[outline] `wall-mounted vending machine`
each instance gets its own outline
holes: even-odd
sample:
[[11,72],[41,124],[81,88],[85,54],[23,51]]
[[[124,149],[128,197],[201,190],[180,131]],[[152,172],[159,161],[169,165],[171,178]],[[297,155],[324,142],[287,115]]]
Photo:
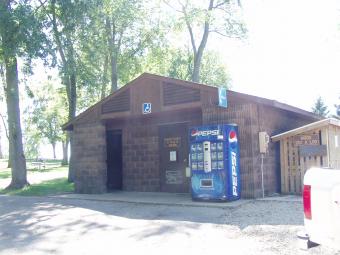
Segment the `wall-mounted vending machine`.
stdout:
[[240,199],[241,183],[239,164],[238,125],[230,124],[224,124],[222,125],[215,125],[201,126],[190,128],[189,134],[190,144],[190,157],[191,179],[191,192],[193,200],[230,201]]

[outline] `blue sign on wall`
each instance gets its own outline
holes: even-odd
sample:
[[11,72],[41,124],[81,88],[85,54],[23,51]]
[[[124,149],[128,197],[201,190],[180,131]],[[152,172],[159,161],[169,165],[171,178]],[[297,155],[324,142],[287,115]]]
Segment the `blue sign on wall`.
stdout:
[[151,103],[143,103],[143,114],[150,114],[151,113],[152,105]]
[[218,92],[219,104],[220,107],[224,107],[227,108],[227,89],[225,88],[220,88],[222,87],[218,88]]

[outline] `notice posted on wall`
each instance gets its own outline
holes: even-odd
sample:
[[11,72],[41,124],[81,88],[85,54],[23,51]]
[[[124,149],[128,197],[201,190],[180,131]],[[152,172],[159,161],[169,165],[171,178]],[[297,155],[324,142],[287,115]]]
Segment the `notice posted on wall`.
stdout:
[[183,182],[183,176],[181,172],[179,171],[167,170],[166,173],[166,184],[182,184]]
[[176,162],[177,160],[177,155],[176,151],[170,151],[170,161],[172,162]]

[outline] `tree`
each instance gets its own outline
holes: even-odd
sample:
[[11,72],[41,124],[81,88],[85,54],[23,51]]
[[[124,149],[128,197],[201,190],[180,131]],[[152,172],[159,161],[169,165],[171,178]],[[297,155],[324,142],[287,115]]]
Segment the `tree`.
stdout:
[[0,159],[3,159],[4,157],[2,150],[1,141],[1,132],[2,134],[1,125],[0,123]]
[[[3,95],[4,93],[2,89],[3,88],[4,88],[5,81],[3,71],[1,63],[0,66],[0,83],[1,83],[4,85],[0,86],[0,107],[2,104],[4,95]],[[2,124],[0,120],[0,159],[3,159],[4,157],[2,146],[2,141],[1,143],[2,135]],[[0,111],[0,116],[2,116],[1,113]]]
[[327,117],[327,116],[329,113],[328,109],[323,100],[320,95],[315,102],[314,106],[312,108],[313,113],[314,113],[318,115],[323,117]]
[[[332,116],[335,118],[336,118],[340,120],[340,104],[336,104],[333,106],[337,109],[335,109],[336,113],[337,114]],[[340,97],[339,98],[340,100]]]
[[[106,94],[108,82],[110,82],[110,93],[118,89],[119,83],[124,84],[137,74],[140,70],[139,61],[148,48],[152,47],[155,41],[158,41],[161,36],[161,32],[158,28],[157,22],[152,22],[152,16],[150,11],[146,7],[145,1],[139,0],[106,0],[104,1],[95,1],[87,15],[88,21],[86,29],[82,30],[80,35],[83,39],[82,44],[84,48],[82,62],[86,63],[89,58],[92,63],[96,61],[96,66],[101,68],[102,73],[99,77],[99,81],[102,86],[100,90],[102,99]],[[94,66],[93,64],[90,66],[93,71]],[[92,41],[87,39],[92,37]]]
[[63,142],[65,138],[61,129],[61,125],[65,123],[67,118],[66,108],[64,102],[64,98],[62,94],[61,88],[55,89],[56,82],[49,81],[32,91],[33,102],[32,106],[28,107],[26,111],[27,116],[26,121],[29,128],[27,137],[29,141],[34,141],[34,144],[39,144],[39,139],[45,138],[52,146],[53,154],[54,159],[56,159],[56,146],[57,142]]
[[185,1],[178,0],[176,5],[169,1],[164,2],[178,13],[179,13],[179,25],[184,25],[189,33],[193,59],[192,58],[193,65],[191,77],[192,82],[200,82],[200,72],[204,51],[205,51],[210,33],[216,33],[224,37],[239,38],[244,38],[246,31],[245,25],[241,21],[238,14],[238,10],[237,6],[240,6],[240,2],[235,3],[233,0],[213,0],[203,1],[183,0]]
[[7,108],[10,150],[9,152],[11,164],[12,178],[11,182],[8,188],[21,188],[28,184],[27,179],[27,175],[26,162],[23,150],[21,125],[20,120],[19,95],[18,62],[19,57],[25,60],[26,66],[29,70],[31,59],[35,57],[45,58],[44,49],[49,48],[43,32],[43,28],[36,14],[36,8],[32,5],[28,4],[28,1],[20,1],[4,0],[0,2],[0,62],[5,64],[5,89]]
[[[162,48],[154,48],[145,59],[143,64],[144,69],[150,72],[174,78],[191,81],[192,63],[192,54],[190,53],[190,49],[172,48],[164,44]],[[210,50],[203,56],[202,62],[201,75],[201,82],[205,84],[216,86],[230,86],[230,79],[225,66],[220,60],[218,53]]]
[[[81,28],[85,26],[84,14],[86,11],[86,1],[56,0],[49,0],[44,2],[40,0],[40,3],[44,11],[45,16],[49,21],[45,27],[52,36],[57,51],[59,55],[59,69],[62,82],[65,86],[66,90],[68,106],[68,121],[70,121],[76,116],[77,104],[77,92],[78,64],[79,62],[77,57],[79,52],[77,47],[80,43],[77,33]],[[71,183],[74,179],[74,171],[72,165],[72,153],[71,155],[68,179]],[[66,142],[66,149],[68,146],[68,141],[72,145],[72,134],[69,132]]]
[[[6,80],[5,76],[4,67],[2,63],[0,58],[0,75],[2,86],[2,93],[0,98],[0,102],[2,102],[3,101],[5,96]],[[9,137],[6,124],[5,118],[1,112],[0,111],[0,116],[3,126],[4,127],[6,136],[8,141],[8,149],[10,146]],[[8,150],[8,159],[7,168],[11,168],[11,155]]]

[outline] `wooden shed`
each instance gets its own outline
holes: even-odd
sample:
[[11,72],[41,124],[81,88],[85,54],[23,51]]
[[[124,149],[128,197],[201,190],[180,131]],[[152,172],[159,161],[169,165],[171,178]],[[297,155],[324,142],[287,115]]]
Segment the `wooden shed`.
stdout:
[[[276,101],[227,90],[228,108],[218,107],[218,88],[210,86],[151,74],[145,73],[140,76],[85,111],[63,126],[64,130],[72,131],[73,143],[71,149],[72,159],[75,175],[75,188],[78,193],[101,193],[113,189],[118,189],[130,191],[175,192],[190,192],[190,179],[186,174],[185,170],[188,165],[188,131],[191,126],[236,123],[239,128],[240,162],[242,189],[242,197],[254,198],[262,195],[261,180],[261,159],[258,135],[260,131],[265,131],[270,135],[286,131],[318,120],[316,115],[292,106]],[[269,151],[264,161],[265,194],[280,192],[279,148],[273,143],[269,143]],[[177,151],[178,159],[175,163],[168,159],[169,149]],[[176,171],[176,183],[168,181],[167,174]]]
[[321,167],[340,168],[340,120],[328,118],[276,135],[271,137],[273,142],[280,142],[281,182],[281,189],[282,193],[301,194],[303,185],[303,176],[308,169],[312,167]]

